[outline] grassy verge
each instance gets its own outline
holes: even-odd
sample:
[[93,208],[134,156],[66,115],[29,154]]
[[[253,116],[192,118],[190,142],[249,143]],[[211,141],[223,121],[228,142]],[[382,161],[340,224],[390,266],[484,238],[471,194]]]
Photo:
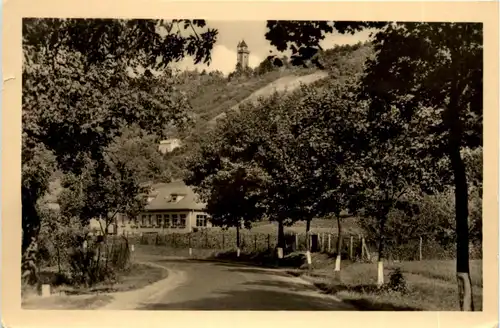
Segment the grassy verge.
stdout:
[[[400,268],[406,281],[407,293],[393,292],[386,289],[379,290],[376,286],[377,268],[376,264],[368,263],[355,263],[343,262],[340,275],[334,273],[331,264],[326,261],[318,262],[316,258],[314,262],[316,269],[309,271],[298,270],[289,272],[297,276],[301,276],[315,285],[326,293],[334,295],[352,304],[361,310],[414,311],[422,310],[431,311],[451,311],[458,310],[458,292],[455,277],[453,260],[389,263],[386,266],[384,281],[388,282],[393,269]],[[474,286],[473,293],[476,311],[482,311],[482,278],[481,261],[471,261],[471,277]]]
[[107,304],[113,300],[113,297],[109,295],[83,295],[75,296],[57,295],[53,295],[47,298],[29,298],[22,301],[22,308],[27,309],[46,310],[50,309],[55,310],[88,310],[97,309]]
[[[328,254],[312,253],[313,262],[311,271],[306,267],[304,254],[300,252],[290,254],[280,261],[276,259],[274,252],[242,252],[238,258],[235,251],[221,251],[206,249],[194,249],[191,257],[187,249],[178,249],[161,246],[147,245],[137,245],[135,256],[177,256],[186,258],[230,261],[266,267],[283,268],[291,275],[298,276],[311,282],[325,293],[331,294],[352,304],[361,310],[384,311],[451,311],[458,310],[458,291],[455,278],[455,260],[440,260],[418,261],[390,262],[385,264],[385,281],[389,283],[391,272],[398,267],[402,271],[407,287],[407,293],[393,292],[387,289],[380,290],[376,287],[377,273],[377,265],[373,263],[362,263],[343,260],[340,276],[334,273],[334,257]],[[471,261],[471,279],[473,283],[474,302],[477,312],[482,310],[482,260]]]
[[128,269],[118,274],[116,280],[114,281],[100,283],[90,288],[78,288],[67,286],[60,286],[55,288],[54,292],[56,293],[61,292],[70,295],[92,294],[101,293],[108,293],[129,291],[131,290],[140,289],[157,281],[164,279],[168,276],[168,271],[160,268],[137,263],[132,263]]
[[[28,309],[96,309],[110,302],[113,298],[109,293],[129,291],[139,289],[158,281],[164,279],[168,276],[168,271],[161,268],[149,266],[144,264],[132,263],[128,269],[119,273],[115,281],[106,282],[100,283],[90,288],[72,286],[65,284],[51,284],[51,289],[52,295],[46,298],[40,298],[34,288],[24,287],[22,299],[22,307]],[[42,271],[43,283],[50,283],[56,277],[57,273],[53,271]]]

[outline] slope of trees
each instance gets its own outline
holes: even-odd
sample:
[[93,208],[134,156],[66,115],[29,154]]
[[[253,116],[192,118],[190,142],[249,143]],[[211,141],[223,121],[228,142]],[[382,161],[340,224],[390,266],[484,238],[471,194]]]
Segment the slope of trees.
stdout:
[[469,270],[468,201],[468,189],[464,162],[460,152],[465,145],[474,148],[481,145],[482,139],[482,44],[483,40],[481,24],[457,23],[406,23],[372,22],[338,22],[268,21],[266,37],[280,52],[289,49],[293,52],[292,60],[302,62],[316,58],[320,48],[319,43],[325,35],[336,30],[341,33],[350,33],[368,28],[377,29],[374,33],[373,44],[376,56],[368,66],[363,84],[367,98],[372,100],[372,108],[381,112],[388,112],[394,105],[409,121],[413,116],[425,113],[434,118],[434,122],[426,128],[431,140],[428,151],[438,157],[445,153],[450,161],[454,182],[456,199],[455,203],[457,255],[457,278],[460,294],[460,309],[465,310],[473,310],[472,295]]
[[[169,126],[183,127],[190,122],[186,97],[176,91],[172,80],[167,76],[154,77],[147,68],[161,69],[173,61],[180,60],[186,55],[193,55],[196,62],[209,62],[211,49],[216,39],[216,31],[209,29],[201,34],[180,34],[167,23],[150,20],[24,19],[23,24],[23,83],[22,104],[23,134],[23,154],[22,222],[23,234],[22,251],[24,255],[28,249],[36,251],[36,242],[40,227],[40,217],[36,202],[46,192],[50,175],[55,168],[67,175],[74,193],[85,196],[76,198],[73,214],[82,215],[81,220],[87,220],[92,215],[113,213],[130,207],[129,202],[141,191],[132,171],[120,157],[110,151],[109,146],[122,135],[124,127],[134,123],[147,133],[161,136]],[[204,21],[184,21],[174,22],[177,29],[190,30],[195,26],[204,27]],[[129,71],[138,67],[146,68],[144,74],[132,76]],[[116,189],[125,188],[120,197],[131,198],[125,202],[117,198]],[[161,24],[167,29],[167,33],[160,33]],[[37,271],[31,266],[26,270]]]

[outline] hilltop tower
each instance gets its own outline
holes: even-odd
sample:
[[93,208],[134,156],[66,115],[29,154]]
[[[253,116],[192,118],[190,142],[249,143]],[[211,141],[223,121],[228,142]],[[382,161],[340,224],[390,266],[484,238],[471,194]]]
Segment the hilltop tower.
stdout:
[[249,56],[249,52],[248,47],[244,40],[243,40],[237,44],[237,62],[241,68],[242,69],[244,70],[248,68]]

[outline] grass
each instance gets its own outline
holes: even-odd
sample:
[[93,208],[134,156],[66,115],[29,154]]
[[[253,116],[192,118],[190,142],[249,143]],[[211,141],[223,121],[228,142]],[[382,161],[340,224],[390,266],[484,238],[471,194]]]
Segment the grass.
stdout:
[[[168,276],[168,271],[161,268],[149,266],[144,264],[132,263],[128,269],[118,274],[115,281],[99,283],[91,287],[77,287],[66,284],[51,283],[52,288],[51,289],[53,294],[66,295],[91,295],[107,293],[128,291],[142,288],[157,281],[164,279]],[[53,271],[42,271],[44,282],[55,281],[55,280],[51,278],[58,274]],[[30,297],[30,292],[26,294]]]
[[[335,220],[325,219],[313,219],[311,222],[311,233],[331,233],[335,234],[338,233],[337,225]],[[263,233],[277,234],[278,228],[278,224],[275,222],[262,221],[254,224],[251,230],[252,232]],[[356,235],[360,234],[361,230],[357,224],[357,221],[355,217],[351,217],[347,218],[344,218],[342,224],[343,234],[347,235],[351,234]],[[297,221],[292,226],[284,228],[285,232],[290,232],[294,233],[305,234],[306,230],[306,222],[302,221]]]
[[[384,281],[388,282],[391,271],[397,267],[401,267],[409,292],[402,294],[376,288],[377,267],[375,263],[351,263],[343,261],[340,275],[335,275],[332,269],[333,264],[326,261],[318,261],[316,254],[313,264],[315,269],[307,273],[295,271],[290,273],[297,275],[301,275],[326,293],[334,295],[356,306],[361,310],[407,310],[449,311],[458,310],[458,291],[456,283],[454,270],[455,262],[452,260],[387,263],[384,274]],[[481,261],[471,261],[471,278],[473,282],[473,295],[476,310],[482,310],[482,278]]]
[[218,84],[200,85],[191,96],[191,103],[195,112],[201,116],[206,121],[210,120],[244,100],[257,90],[265,87],[277,79],[287,76],[299,76],[313,73],[313,70],[299,70],[298,69],[283,72],[277,71],[270,72],[261,76],[249,78],[242,81],[233,81],[228,83]]
[[[277,262],[273,252],[242,252],[238,259],[235,251],[225,251],[205,249],[194,249],[191,258],[233,261],[267,267],[280,267],[286,269],[289,274],[300,277],[311,282],[325,293],[332,294],[355,306],[361,310],[384,311],[451,311],[458,310],[458,295],[455,274],[455,260],[431,260],[417,261],[389,262],[385,264],[384,281],[388,282],[392,271],[396,268],[400,268],[403,273],[408,289],[407,293],[390,292],[386,289],[381,290],[376,287],[377,273],[377,265],[373,263],[362,263],[343,260],[341,266],[341,275],[334,274],[334,255],[322,253],[312,253],[313,269],[307,270],[303,252],[298,252],[287,255],[284,260]],[[189,257],[188,250],[154,245],[137,245],[135,256],[176,256]],[[482,309],[482,260],[473,260],[471,264],[471,276],[475,308],[479,311]]]
[[53,295],[46,298],[30,298],[22,301],[22,309],[51,310],[88,310],[97,309],[107,304],[113,300],[113,297],[109,295],[83,295],[75,296],[57,295]]
[[164,256],[183,257],[190,257],[196,259],[203,259],[210,258],[214,256],[220,252],[219,250],[207,249],[194,249],[191,257],[188,249],[182,248],[175,248],[163,246],[149,245],[143,245],[139,244],[135,246],[135,250],[133,254],[137,259],[146,260],[160,256]]
[[[397,266],[401,268],[403,272],[422,275],[429,278],[442,280],[455,283],[456,279],[456,266],[455,261],[430,260],[426,261],[410,261],[390,264],[390,269]],[[471,278],[473,286],[477,286],[481,287],[483,285],[482,274],[482,260],[472,260],[470,263]]]

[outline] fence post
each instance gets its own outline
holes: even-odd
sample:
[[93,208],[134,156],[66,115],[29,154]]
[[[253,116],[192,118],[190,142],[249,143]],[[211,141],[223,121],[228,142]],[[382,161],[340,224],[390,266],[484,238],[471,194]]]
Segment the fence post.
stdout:
[[329,233],[328,236],[328,252],[331,252],[331,233]]
[[223,230],[222,232],[222,250],[226,249],[225,248],[225,234]]
[[295,233],[295,251],[298,251],[299,246],[298,248],[299,242],[298,233]]
[[365,254],[365,242],[364,237],[361,237],[361,258],[363,261]]
[[349,257],[351,261],[353,258],[353,237],[351,234],[350,238],[349,251]]
[[255,234],[254,237],[254,247],[255,245],[254,249],[255,247],[255,252],[257,252],[257,234]]
[[189,255],[192,256],[192,252],[191,237],[191,233],[189,233],[188,236],[188,243],[189,251]]
[[422,238],[420,235],[419,240],[419,261],[422,261]]

